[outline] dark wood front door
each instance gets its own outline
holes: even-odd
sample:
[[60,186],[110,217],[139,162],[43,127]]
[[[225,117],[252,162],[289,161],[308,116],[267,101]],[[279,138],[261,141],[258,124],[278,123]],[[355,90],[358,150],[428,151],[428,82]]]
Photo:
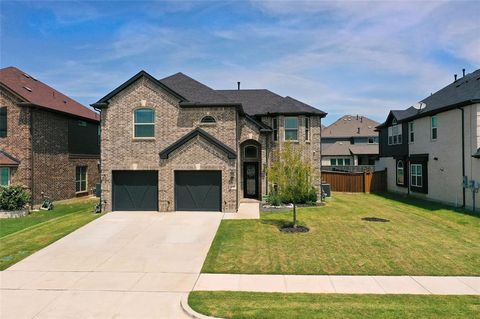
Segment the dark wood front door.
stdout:
[[244,198],[253,198],[258,199],[259,193],[258,184],[258,176],[259,178],[258,169],[258,162],[245,162],[243,168],[244,174]]

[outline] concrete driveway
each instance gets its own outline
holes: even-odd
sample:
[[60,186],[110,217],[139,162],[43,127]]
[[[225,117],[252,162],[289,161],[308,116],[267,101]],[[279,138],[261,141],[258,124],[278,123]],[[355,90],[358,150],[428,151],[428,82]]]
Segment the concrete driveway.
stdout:
[[116,212],[105,215],[0,273],[0,318],[187,318],[180,306],[181,296],[191,291],[197,280],[204,260],[223,214],[207,212],[169,213],[143,212]]

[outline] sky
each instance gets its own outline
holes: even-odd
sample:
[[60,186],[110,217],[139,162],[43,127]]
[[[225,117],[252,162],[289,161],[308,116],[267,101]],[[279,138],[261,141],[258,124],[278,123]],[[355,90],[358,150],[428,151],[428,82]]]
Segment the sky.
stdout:
[[350,2],[318,1],[37,1],[1,1],[0,5],[0,67],[15,66],[86,105],[95,102],[142,69],[159,79],[180,71],[215,89],[235,89],[239,80],[243,88],[266,88],[283,96],[291,96],[329,113],[322,123],[329,124],[345,114],[360,114],[382,122],[390,109],[405,109],[453,81],[453,74],[461,74],[464,67],[468,73],[480,68],[480,1],[354,1]]

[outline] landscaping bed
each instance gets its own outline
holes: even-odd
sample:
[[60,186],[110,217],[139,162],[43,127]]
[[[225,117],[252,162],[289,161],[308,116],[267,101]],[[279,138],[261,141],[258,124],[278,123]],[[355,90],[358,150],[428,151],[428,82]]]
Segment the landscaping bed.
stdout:
[[240,292],[222,292],[196,291],[189,294],[189,304],[193,310],[206,315],[222,318],[251,319],[259,318],[266,319],[319,319],[328,318],[357,319],[363,318],[376,319],[420,319],[424,318],[439,319],[468,319],[478,317],[480,310],[480,296],[445,296],[423,295],[358,295],[326,294],[299,294]]
[[[218,230],[203,267],[202,271],[208,273],[287,274],[408,275],[480,275],[480,218],[448,207],[428,202],[389,195],[359,194],[348,194],[336,193],[324,207],[298,208],[298,223],[311,229],[308,233],[289,234],[281,232],[279,228],[292,222],[292,211],[276,212],[262,212],[260,220],[223,220]],[[388,222],[374,222],[384,220]]]

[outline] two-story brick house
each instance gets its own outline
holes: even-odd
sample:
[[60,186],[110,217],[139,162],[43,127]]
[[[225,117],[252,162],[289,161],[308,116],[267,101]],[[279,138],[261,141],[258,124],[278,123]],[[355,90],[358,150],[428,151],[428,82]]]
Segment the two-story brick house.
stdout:
[[100,181],[99,166],[100,155],[99,140],[99,115],[95,112],[28,74],[14,67],[0,69],[0,185],[20,184],[26,186],[32,193],[33,203],[39,203],[42,199],[42,193],[55,200],[66,199],[91,193],[91,189]]
[[[378,126],[380,141],[380,159],[377,163],[377,169],[387,168],[388,179],[388,191],[407,194],[446,203],[451,205],[469,207],[473,207],[472,181],[480,183],[480,161],[479,157],[480,139],[480,69],[460,78],[411,107],[404,110],[392,110],[384,123]],[[480,203],[476,195],[475,206],[479,207]]]
[[360,171],[367,167],[375,164],[375,160],[377,160],[379,151],[378,146],[378,132],[375,130],[379,123],[364,116],[356,115],[345,115],[330,125],[322,129],[322,169],[327,170],[331,170]]
[[327,114],[290,97],[283,97],[267,90],[215,90],[181,73],[158,80],[142,70],[123,84],[91,106],[101,109],[102,179],[102,197],[105,201],[105,210],[149,210],[172,211],[193,210],[235,212],[242,198],[259,199],[268,192],[269,185],[266,170],[272,160],[273,151],[281,147],[286,140],[301,146],[304,157],[312,162],[317,172],[314,183],[319,189],[320,183],[320,157],[321,119]]

